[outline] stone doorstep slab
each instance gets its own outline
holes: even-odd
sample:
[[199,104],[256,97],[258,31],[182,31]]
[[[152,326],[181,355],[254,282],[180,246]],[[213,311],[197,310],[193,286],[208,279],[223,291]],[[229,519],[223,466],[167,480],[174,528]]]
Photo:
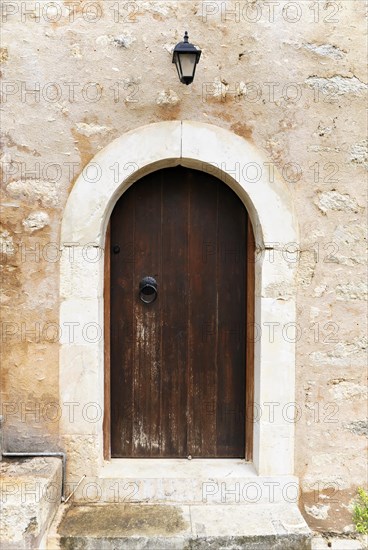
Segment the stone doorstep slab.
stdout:
[[296,505],[291,504],[253,505],[218,505],[180,506],[153,504],[99,504],[95,505],[73,505],[64,507],[64,513],[55,520],[48,539],[48,550],[77,550],[125,550],[133,549],[158,550],[181,549],[185,550],[204,549],[291,550],[309,550],[311,546],[311,533]]
[[0,500],[1,504],[0,523],[0,548],[8,550],[17,550],[43,547],[45,536],[60,504],[62,479],[62,463],[60,459],[48,457],[35,457],[37,458],[4,459],[0,462],[1,482]]
[[[80,483],[73,496],[74,502],[97,503],[157,503],[186,505],[207,504],[241,504],[298,503],[299,487],[298,478],[290,475],[278,476],[258,476],[253,466],[241,459],[208,459],[204,460],[170,459],[114,459],[103,466],[98,477],[87,477]],[[71,492],[79,480],[74,484],[67,485],[67,495]]]
[[[83,479],[73,495],[73,502],[86,503],[145,503],[189,505],[210,504],[269,504],[276,503],[297,504],[299,497],[299,486],[297,478],[292,476],[266,477],[215,477],[211,476],[200,478],[177,477],[151,478],[128,477],[114,478],[90,477]],[[73,484],[67,485],[67,495],[73,490]]]

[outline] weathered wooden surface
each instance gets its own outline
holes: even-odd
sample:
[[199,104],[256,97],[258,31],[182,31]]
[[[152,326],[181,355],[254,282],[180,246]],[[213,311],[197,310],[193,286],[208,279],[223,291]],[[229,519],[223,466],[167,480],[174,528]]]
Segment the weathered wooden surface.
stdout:
[[[151,457],[245,457],[246,273],[247,227],[247,213],[241,201],[224,183],[205,173],[178,167],[153,173],[133,185],[117,203],[111,218],[111,432],[112,456]],[[158,299],[150,304],[144,304],[139,297],[139,283],[144,276],[153,276],[158,282]]]

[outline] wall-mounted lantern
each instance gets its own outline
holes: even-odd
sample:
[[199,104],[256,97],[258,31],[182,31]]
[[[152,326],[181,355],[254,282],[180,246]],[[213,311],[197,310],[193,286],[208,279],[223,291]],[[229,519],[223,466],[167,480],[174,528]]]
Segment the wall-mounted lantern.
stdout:
[[188,85],[193,82],[196,69],[198,63],[202,52],[188,41],[188,34],[186,30],[184,38],[184,41],[177,44],[174,49],[172,62],[175,63],[180,81],[185,84]]

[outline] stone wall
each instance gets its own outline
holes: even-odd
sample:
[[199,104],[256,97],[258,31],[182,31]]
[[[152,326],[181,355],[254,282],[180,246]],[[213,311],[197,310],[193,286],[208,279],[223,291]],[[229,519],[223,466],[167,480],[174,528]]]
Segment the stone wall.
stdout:
[[[146,124],[169,120],[195,120],[221,126],[245,138],[268,157],[269,163],[258,168],[273,178],[273,166],[282,174],[292,198],[300,227],[301,249],[298,260],[296,400],[299,412],[296,424],[296,472],[302,484],[302,508],[309,523],[324,530],[344,530],[351,522],[350,505],[357,486],[364,483],[366,468],[365,446],[367,433],[365,376],[366,344],[364,319],[366,294],[365,235],[365,186],[368,161],[363,112],[367,90],[364,1],[231,2],[227,1],[140,1],[134,2],[58,0],[52,1],[4,1],[1,7],[3,30],[0,59],[2,75],[2,219],[0,233],[2,264],[2,409],[5,419],[5,446],[10,450],[53,450],[59,448],[58,361],[60,332],[71,328],[59,326],[59,234],[64,205],[75,180],[94,155],[121,134]],[[203,52],[193,86],[180,85],[171,59],[171,48],[182,39],[185,29]],[[278,294],[286,300],[288,289],[280,285]],[[225,170],[244,169],[239,158],[239,166],[228,166]],[[257,171],[248,173],[257,186]],[[273,326],[281,334],[285,327]]]

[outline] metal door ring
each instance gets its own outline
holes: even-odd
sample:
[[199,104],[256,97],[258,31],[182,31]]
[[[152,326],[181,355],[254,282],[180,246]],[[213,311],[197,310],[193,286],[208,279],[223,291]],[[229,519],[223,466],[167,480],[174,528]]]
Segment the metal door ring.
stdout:
[[140,281],[139,288],[139,293],[141,301],[147,304],[153,303],[157,297],[157,284],[156,280],[152,277],[145,277]]

